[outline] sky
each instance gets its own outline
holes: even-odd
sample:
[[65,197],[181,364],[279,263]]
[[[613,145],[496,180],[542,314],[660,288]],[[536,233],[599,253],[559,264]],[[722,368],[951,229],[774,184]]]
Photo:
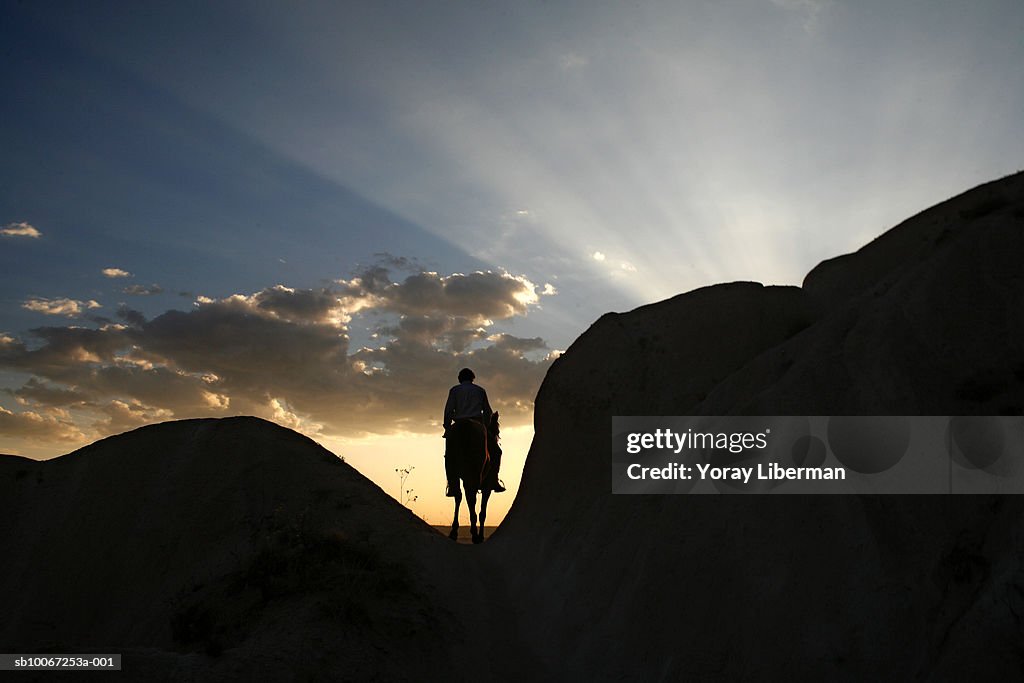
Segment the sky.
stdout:
[[[254,414],[302,431],[330,448],[433,524],[451,520],[443,482],[441,410],[460,367],[471,366],[503,417],[506,493],[492,498],[491,520],[500,520],[513,498],[532,435],[532,400],[551,361],[605,311],[623,311],[713,283],[736,280],[795,285],[819,261],[855,249],[905,218],[963,190],[1024,168],[1024,2],[781,0],[669,2],[202,2],[150,3],[6,2],[0,28],[0,150],[0,452],[48,459],[110,434],[166,419]],[[414,468],[401,492],[397,469]]]

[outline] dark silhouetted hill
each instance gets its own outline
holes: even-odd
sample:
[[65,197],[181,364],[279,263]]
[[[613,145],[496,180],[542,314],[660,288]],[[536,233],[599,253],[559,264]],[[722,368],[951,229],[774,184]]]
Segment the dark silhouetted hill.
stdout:
[[[452,666],[453,618],[438,602],[426,563],[448,542],[352,468],[305,436],[254,417],[167,422],[103,440],[65,456],[41,463],[11,456],[0,458],[0,537],[5,557],[0,566],[0,650],[7,652],[124,652],[124,675],[130,678],[205,679],[408,679],[443,676]],[[407,668],[415,660],[417,675]]]
[[612,415],[963,415],[1022,414],[1024,400],[1024,173],[976,188],[909,219],[856,252],[824,262],[809,273],[802,288],[733,283],[704,288],[626,313],[604,315],[552,365],[534,406],[536,433],[515,504],[489,548],[516,569],[510,591],[520,597],[538,649],[556,648],[561,670],[605,680],[753,679],[787,677],[825,679],[991,679],[999,675],[1024,676],[1024,575],[1021,571],[1024,502],[1017,496],[612,496],[609,474]]

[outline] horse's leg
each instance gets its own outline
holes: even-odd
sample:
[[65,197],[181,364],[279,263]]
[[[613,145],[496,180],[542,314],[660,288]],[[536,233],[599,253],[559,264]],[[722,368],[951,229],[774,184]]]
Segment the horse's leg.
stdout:
[[454,492],[454,514],[453,521],[449,537],[452,540],[457,540],[458,536],[459,522],[459,511],[462,499],[462,492],[456,485]]
[[476,490],[467,487],[466,490],[467,503],[470,515],[471,531],[471,535],[473,543],[480,543],[477,526],[476,499]]
[[490,488],[482,490],[481,501],[481,506],[479,516],[479,521],[480,537],[481,543],[484,539],[484,530],[486,515],[487,504],[492,490]]

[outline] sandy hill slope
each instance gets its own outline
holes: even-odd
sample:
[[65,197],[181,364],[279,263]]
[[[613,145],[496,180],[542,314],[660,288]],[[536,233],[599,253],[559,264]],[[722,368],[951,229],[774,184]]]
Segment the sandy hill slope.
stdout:
[[12,456],[0,457],[0,544],[5,550],[0,569],[0,651],[124,652],[128,677],[166,676],[171,679],[332,677],[356,680],[413,678],[409,660],[421,674],[441,676],[451,668],[450,634],[459,628],[445,607],[439,605],[430,578],[437,554],[451,555],[448,542],[352,468],[308,438],[254,417],[217,420],[190,420],[154,425],[104,440],[55,460],[38,462]]
[[1024,173],[967,192],[909,219],[858,251],[816,266],[801,288],[735,283],[705,288],[630,312],[603,316],[552,366],[538,394],[535,411],[536,434],[515,504],[487,550],[517,568],[510,590],[521,599],[520,615],[536,624],[533,641],[555,669],[605,680],[673,680],[693,677],[762,678],[784,671],[824,678],[984,678],[1007,672],[1024,673],[1020,615],[1024,613],[1024,576],[1021,572],[1024,503],[1017,497],[719,496],[611,496],[609,469],[612,415],[1021,414],[1024,399]]

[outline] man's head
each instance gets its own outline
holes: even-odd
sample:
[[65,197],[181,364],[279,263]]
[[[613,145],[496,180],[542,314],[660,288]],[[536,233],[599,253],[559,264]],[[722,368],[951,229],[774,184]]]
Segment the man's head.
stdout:
[[458,374],[458,378],[459,382],[472,381],[475,379],[475,375],[471,369],[467,368],[463,368]]

